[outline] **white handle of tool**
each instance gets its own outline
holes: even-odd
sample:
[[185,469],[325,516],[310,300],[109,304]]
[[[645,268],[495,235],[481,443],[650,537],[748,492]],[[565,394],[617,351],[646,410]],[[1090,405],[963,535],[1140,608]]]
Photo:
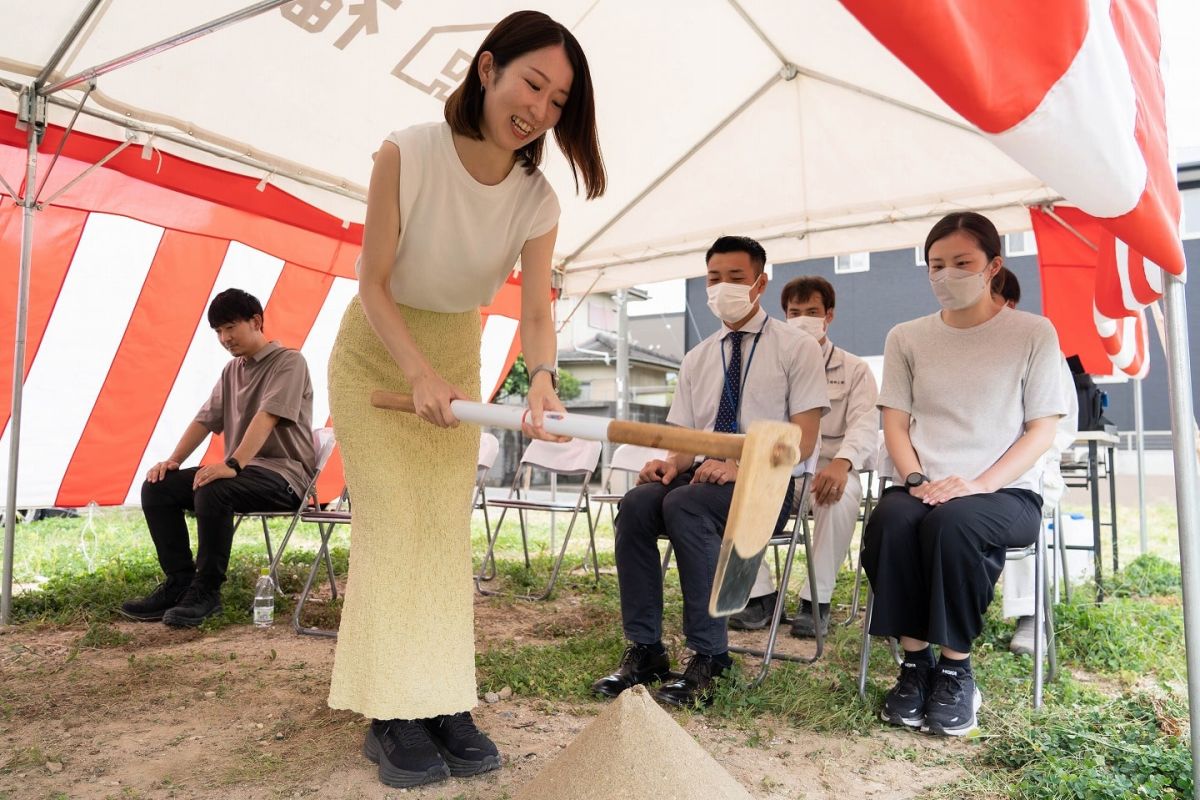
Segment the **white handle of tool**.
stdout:
[[[525,406],[489,404],[463,400],[453,400],[450,404],[451,410],[459,420],[470,423],[512,430],[521,430],[523,422],[529,418],[530,411]],[[607,441],[610,418],[586,415],[575,415],[556,412],[545,412],[543,428],[550,434],[596,441]]]

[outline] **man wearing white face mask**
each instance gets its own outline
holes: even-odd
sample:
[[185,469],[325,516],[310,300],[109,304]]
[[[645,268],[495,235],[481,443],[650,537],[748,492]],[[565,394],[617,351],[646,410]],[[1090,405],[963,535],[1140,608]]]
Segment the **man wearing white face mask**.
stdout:
[[[821,420],[820,455],[810,491],[814,518],[813,557],[822,634],[827,633],[831,599],[838,569],[849,548],[862,499],[862,485],[857,476],[859,470],[872,468],[878,448],[879,415],[876,406],[878,392],[872,372],[864,360],[833,345],[826,331],[834,318],[836,295],[830,282],[819,276],[801,276],[790,281],[782,290],[781,303],[789,324],[805,332],[820,343],[831,409]],[[765,627],[771,620],[777,596],[770,569],[764,559],[746,609],[730,618],[730,628],[751,630]],[[806,583],[801,592],[801,605],[793,619],[791,635],[802,638],[815,636],[812,612],[813,588]]]
[[[713,684],[730,667],[725,619],[710,617],[707,610],[720,546],[738,472],[737,461],[706,458],[701,454],[670,453],[666,459],[647,462],[639,475],[639,485],[625,495],[617,515],[615,551],[624,634],[629,644],[616,671],[594,682],[593,692],[612,698],[633,685],[666,679],[671,666],[662,641],[663,591],[658,538],[665,535],[673,546],[684,601],[683,630],[693,654],[680,677],[663,684],[655,695],[659,701],[682,706],[710,702]],[[765,250],[751,238],[727,236],[719,238],[706,254],[709,307],[725,324],[685,355],[667,422],[686,427],[732,433],[743,432],[756,420],[789,421],[802,427],[802,458],[809,458],[817,442],[821,416],[829,409],[820,348],[814,338],[778,320],[770,320],[759,302],[767,283]],[[790,492],[776,525],[783,526],[790,506]]]

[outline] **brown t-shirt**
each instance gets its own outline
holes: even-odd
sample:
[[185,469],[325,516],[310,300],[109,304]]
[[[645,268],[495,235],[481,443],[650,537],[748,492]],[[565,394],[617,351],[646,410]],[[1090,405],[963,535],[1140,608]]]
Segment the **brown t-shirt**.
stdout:
[[315,459],[311,423],[313,390],[306,361],[298,351],[281,347],[277,342],[271,342],[252,357],[237,357],[228,362],[208,399],[194,420],[216,435],[224,433],[225,459],[232,457],[254,416],[261,410],[279,417],[277,423],[254,458],[247,464],[266,468],[284,477],[299,499],[315,473]]

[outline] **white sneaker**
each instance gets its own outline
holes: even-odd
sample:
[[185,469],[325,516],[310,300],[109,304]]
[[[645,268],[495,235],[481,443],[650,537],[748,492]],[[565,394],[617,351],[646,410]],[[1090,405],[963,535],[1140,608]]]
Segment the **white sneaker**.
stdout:
[[1018,619],[1015,631],[1009,645],[1009,651],[1016,655],[1027,655],[1032,656],[1034,652],[1035,637],[1036,633],[1035,626],[1035,620],[1033,616],[1023,616]]

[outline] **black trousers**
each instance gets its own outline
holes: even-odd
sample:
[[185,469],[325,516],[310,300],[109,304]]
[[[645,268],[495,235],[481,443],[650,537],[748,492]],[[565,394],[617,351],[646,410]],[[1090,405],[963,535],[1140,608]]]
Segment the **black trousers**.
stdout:
[[882,636],[908,636],[967,653],[982,630],[984,613],[994,597],[994,588],[1004,567],[1006,548],[1028,546],[1035,541],[1041,521],[1042,496],[1026,489],[1008,489],[958,498],[933,507],[908,494],[906,487],[892,487],[885,491],[869,519],[864,536],[862,562],[875,596],[870,634]]
[[[691,484],[693,472],[679,474],[669,486],[658,482],[636,486],[623,497],[616,520],[615,552],[624,635],[632,643],[651,644],[662,640],[663,576],[657,542],[660,535],[665,535],[671,543],[678,570],[684,603],[683,628],[688,647],[701,655],[717,655],[728,651],[726,619],[709,617],[708,607],[724,530],[735,487],[733,483],[722,485],[709,483]],[[790,485],[777,528],[786,523],[792,493]]]
[[[198,468],[170,471],[160,482],[143,482],[141,493],[142,508],[163,572],[172,580],[194,580],[207,588],[218,589],[225,580],[234,533],[233,520],[235,513],[262,511],[294,511],[301,503],[285,479],[273,471],[258,466],[248,466],[236,477],[214,481],[196,490],[191,487]],[[197,520],[198,546],[194,561],[191,551],[184,511],[194,511]]]

